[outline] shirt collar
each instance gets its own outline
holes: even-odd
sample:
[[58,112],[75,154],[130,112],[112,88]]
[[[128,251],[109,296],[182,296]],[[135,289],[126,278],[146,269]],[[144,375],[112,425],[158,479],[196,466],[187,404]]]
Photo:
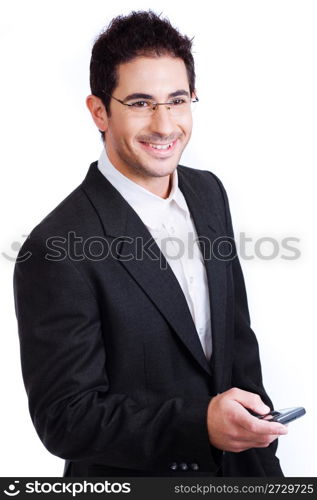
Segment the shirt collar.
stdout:
[[178,186],[178,177],[177,168],[173,171],[171,179],[172,183],[171,190],[168,198],[164,199],[144,188],[124,175],[116,168],[111,163],[104,147],[98,161],[98,169],[120,193],[138,214],[148,228],[155,229],[161,225],[165,218],[168,210],[174,203],[185,212],[186,216],[189,216],[189,211],[184,197]]

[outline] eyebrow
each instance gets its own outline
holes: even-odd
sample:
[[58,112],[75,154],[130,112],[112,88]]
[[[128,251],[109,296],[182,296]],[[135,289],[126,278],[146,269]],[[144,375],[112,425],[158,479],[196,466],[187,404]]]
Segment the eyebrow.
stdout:
[[[135,99],[150,99],[154,100],[154,99],[153,95],[148,94],[144,93],[133,93],[126,96],[123,100],[123,101],[127,101]],[[171,98],[183,95],[189,97],[189,92],[183,89],[180,89],[173,92],[168,95],[168,98]]]

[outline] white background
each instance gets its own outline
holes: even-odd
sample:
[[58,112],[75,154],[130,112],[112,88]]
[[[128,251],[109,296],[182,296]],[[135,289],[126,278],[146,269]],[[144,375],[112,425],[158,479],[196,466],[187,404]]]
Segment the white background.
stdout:
[[[242,231],[253,240],[247,245],[247,253],[251,254],[256,240],[262,237],[275,238],[281,248],[276,259],[241,259],[247,286],[252,324],[259,340],[265,385],[277,408],[304,405],[308,415],[289,426],[289,435],[280,439],[278,454],[286,476],[317,476],[316,433],[317,410],[316,397],[316,210],[313,201],[316,188],[316,120],[317,112],[316,91],[317,3],[309,0],[225,0],[188,2],[164,0],[155,8],[155,3],[133,2],[134,10],[151,8],[166,15],[181,31],[194,38],[199,107],[195,112],[195,128],[191,142],[182,158],[182,164],[213,171],[222,179],[229,196],[236,236]],[[101,148],[99,137],[83,101],[89,92],[88,71],[91,47],[94,39],[113,16],[130,12],[131,1],[22,1],[1,1],[0,13],[1,53],[0,109],[1,113],[1,220],[0,251],[14,259],[17,247],[34,226],[83,180],[90,163],[98,158]],[[30,419],[21,375],[18,338],[12,291],[13,262],[1,254],[1,360],[1,476],[61,476],[64,461],[47,452],[36,434]],[[281,240],[286,237],[299,237],[300,259],[282,260]],[[270,256],[273,247],[263,245],[260,250]]]

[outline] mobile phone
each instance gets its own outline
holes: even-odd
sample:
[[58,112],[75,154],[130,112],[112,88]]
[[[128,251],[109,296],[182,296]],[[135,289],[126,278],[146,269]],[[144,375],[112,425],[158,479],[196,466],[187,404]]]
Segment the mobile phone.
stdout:
[[265,415],[256,415],[259,419],[263,419],[268,420],[272,422],[277,422],[283,424],[287,424],[300,417],[306,414],[306,410],[302,407],[293,407],[291,408],[287,408],[279,410],[274,410]]

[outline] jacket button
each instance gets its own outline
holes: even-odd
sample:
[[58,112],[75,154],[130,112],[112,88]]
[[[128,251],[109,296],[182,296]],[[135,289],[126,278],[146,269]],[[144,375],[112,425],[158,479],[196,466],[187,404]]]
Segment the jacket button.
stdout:
[[172,470],[177,470],[178,466],[179,465],[175,462],[171,463],[173,464],[170,464],[169,468]]
[[199,467],[197,463],[191,463],[190,465],[191,469],[195,471],[199,470]]
[[187,463],[184,462],[179,465],[180,469],[184,471],[188,470],[188,466]]

